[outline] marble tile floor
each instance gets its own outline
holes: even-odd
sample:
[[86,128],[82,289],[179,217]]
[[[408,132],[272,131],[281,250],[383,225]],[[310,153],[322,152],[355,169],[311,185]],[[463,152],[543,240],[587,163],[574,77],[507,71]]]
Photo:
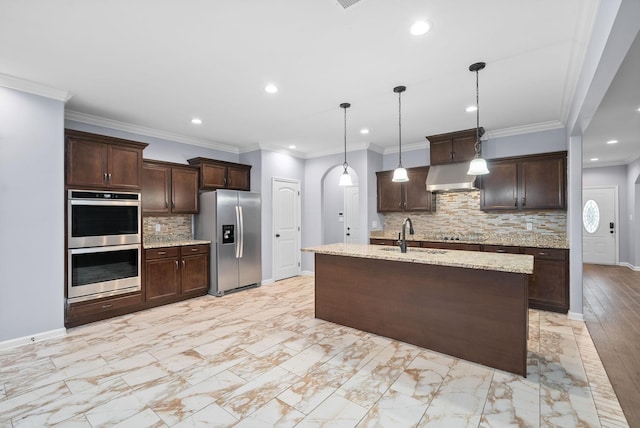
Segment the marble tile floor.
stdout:
[[207,296],[67,330],[67,336],[0,352],[0,428],[57,426],[66,427],[289,427],[613,427],[628,426],[584,323],[568,320],[567,316],[539,311],[530,311],[528,374],[525,378],[314,318],[313,277],[298,277],[219,298]]

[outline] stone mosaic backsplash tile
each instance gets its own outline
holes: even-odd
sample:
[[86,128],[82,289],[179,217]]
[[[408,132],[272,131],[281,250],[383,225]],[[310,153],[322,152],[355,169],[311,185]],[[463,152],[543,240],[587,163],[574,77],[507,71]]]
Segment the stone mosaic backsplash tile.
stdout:
[[[480,190],[475,191],[444,193],[437,193],[436,198],[436,212],[430,213],[389,213],[384,215],[384,231],[400,231],[403,220],[410,216],[417,234],[426,235],[450,234],[454,235],[489,234],[542,234],[562,237],[566,236],[567,216],[566,211],[485,212],[480,210]],[[531,223],[532,230],[526,230],[527,223]]]
[[[193,215],[173,215],[171,216],[143,216],[143,223],[144,243],[149,243],[170,241],[193,240],[192,231]],[[160,224],[160,231],[156,231],[156,224]]]

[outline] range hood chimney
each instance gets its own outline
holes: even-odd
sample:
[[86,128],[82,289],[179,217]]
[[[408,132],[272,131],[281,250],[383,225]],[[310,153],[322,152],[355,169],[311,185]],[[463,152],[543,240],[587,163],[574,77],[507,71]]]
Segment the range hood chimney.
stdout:
[[468,167],[468,162],[455,163],[444,165],[438,165],[430,166],[426,181],[426,190],[432,192],[444,192],[463,191],[476,190],[475,183],[476,175],[467,175]]

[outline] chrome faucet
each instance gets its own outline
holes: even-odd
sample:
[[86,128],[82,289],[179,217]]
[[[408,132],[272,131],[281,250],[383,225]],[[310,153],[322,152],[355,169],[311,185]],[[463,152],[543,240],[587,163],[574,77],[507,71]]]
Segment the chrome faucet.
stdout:
[[410,235],[414,235],[414,231],[411,219],[407,217],[403,222],[402,225],[402,229],[401,233],[399,233],[398,245],[400,246],[401,253],[406,253],[407,251],[406,236],[406,227],[407,221],[409,224],[409,231]]

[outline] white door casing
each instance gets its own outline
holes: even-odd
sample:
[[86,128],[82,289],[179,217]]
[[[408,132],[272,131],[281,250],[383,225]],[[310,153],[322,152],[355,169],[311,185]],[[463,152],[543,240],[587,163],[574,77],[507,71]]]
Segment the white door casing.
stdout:
[[349,186],[344,188],[344,243],[360,243],[361,236],[360,223],[359,200],[360,195],[359,186]]
[[301,223],[300,216],[300,182],[295,180],[272,178],[273,234],[273,276],[275,281],[299,275],[300,271]]
[[619,246],[618,241],[618,191],[617,186],[604,186],[600,187],[583,187],[582,213],[583,247],[583,263],[618,265]]

